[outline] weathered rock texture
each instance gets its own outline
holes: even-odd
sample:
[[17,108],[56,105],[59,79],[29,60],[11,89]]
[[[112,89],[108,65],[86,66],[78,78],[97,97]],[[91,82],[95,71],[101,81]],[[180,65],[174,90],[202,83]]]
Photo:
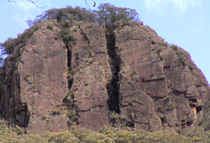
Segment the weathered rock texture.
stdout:
[[169,46],[151,29],[142,25],[138,26],[128,27],[116,30],[116,47],[118,50],[118,54],[121,60],[120,78],[119,82],[120,86],[120,100],[121,98],[120,107],[121,113],[126,115],[126,120],[132,123],[135,128],[143,128],[152,131],[166,129],[179,131],[182,129],[196,125],[203,116],[203,106],[207,96],[208,84],[200,71],[199,71],[191,60],[189,55],[183,50],[174,45]]
[[103,27],[95,24],[83,24],[78,27],[72,27],[77,29],[72,31],[73,35],[76,39],[76,44],[70,45],[69,49],[71,53],[71,67],[73,79],[72,85],[69,91],[74,94],[74,108],[76,112],[79,117],[78,124],[82,126],[87,127],[91,129],[100,129],[105,125],[109,125],[109,110],[107,104],[109,97],[107,92],[106,85],[108,82],[111,75],[106,46],[106,42],[105,33]]
[[6,73],[6,77],[4,83],[5,94],[4,98],[2,111],[3,113],[3,117],[10,122],[27,128],[28,132],[33,133],[40,132],[44,130],[57,131],[60,129],[67,129],[67,118],[66,114],[57,115],[53,115],[53,111],[58,110],[62,104],[62,101],[68,93],[67,74],[68,69],[67,64],[67,50],[64,43],[59,37],[59,29],[55,27],[54,31],[47,30],[47,24],[43,23],[39,30],[34,33],[32,37],[23,45],[17,47],[14,53],[7,59],[6,70],[10,69],[10,73]]
[[205,78],[191,60],[187,52],[176,46],[167,44],[151,29],[140,24],[116,28],[114,33],[110,33],[101,26],[96,24],[91,24],[81,23],[68,29],[71,35],[71,40],[67,41],[62,39],[60,33],[61,29],[52,21],[44,21],[39,24],[39,29],[23,43],[18,45],[15,50],[7,59],[3,68],[1,83],[3,86],[1,90],[1,105],[0,109],[1,117],[9,121],[10,124],[15,124],[20,126],[26,128],[28,133],[37,133],[47,130],[54,132],[67,129],[69,125],[75,124],[95,130],[99,129],[106,125],[125,126],[152,131],[167,129],[178,132],[197,126],[204,117],[206,109],[204,105],[210,100],[209,86]]

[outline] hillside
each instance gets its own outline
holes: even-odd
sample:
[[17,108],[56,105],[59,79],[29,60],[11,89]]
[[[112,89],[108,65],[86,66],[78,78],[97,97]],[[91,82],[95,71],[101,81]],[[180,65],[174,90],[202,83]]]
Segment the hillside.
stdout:
[[74,126],[84,127],[98,132],[102,127],[111,126],[116,127],[116,129],[123,128],[139,129],[151,132],[167,130],[176,133],[184,133],[195,130],[198,126],[203,126],[206,131],[208,129],[210,90],[208,83],[202,73],[196,66],[191,59],[189,54],[180,47],[167,43],[160,37],[148,26],[144,26],[142,22],[138,19],[138,15],[135,10],[115,7],[109,4],[104,4],[100,6],[98,11],[91,11],[80,8],[74,8],[54,9],[50,10],[31,23],[31,28],[27,30],[16,39],[10,39],[1,45],[4,49],[5,53],[9,54],[1,68],[0,109],[0,116],[7,121],[11,125],[17,125],[25,130],[24,132],[30,134],[39,133],[43,134],[44,131],[57,132],[67,130]]

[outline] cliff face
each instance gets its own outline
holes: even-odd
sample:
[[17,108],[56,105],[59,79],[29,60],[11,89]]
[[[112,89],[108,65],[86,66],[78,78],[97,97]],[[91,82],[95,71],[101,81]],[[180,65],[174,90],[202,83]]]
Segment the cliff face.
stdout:
[[117,126],[122,127],[126,126],[151,131],[164,130],[162,129],[172,130],[177,132],[197,126],[203,119],[207,111],[205,104],[209,101],[210,93],[208,84],[204,77],[191,60],[187,52],[176,46],[167,44],[151,29],[140,24],[116,28],[113,33],[96,24],[90,23],[81,23],[76,26],[66,28],[68,36],[68,40],[60,35],[63,29],[57,25],[55,20],[39,22],[39,29],[23,43],[16,46],[14,52],[7,58],[3,68],[2,76],[1,105],[0,109],[1,117],[9,121],[9,123],[18,125],[27,129],[27,133],[38,133],[47,130],[54,132],[67,129],[71,125],[78,125],[92,129],[97,130],[107,125]]
[[116,31],[116,45],[121,60],[120,79],[120,98],[121,100],[120,105],[121,113],[126,115],[126,120],[133,123],[134,127],[146,129],[153,131],[165,129],[180,131],[185,128],[190,128],[198,124],[203,116],[203,106],[207,96],[208,84],[200,71],[196,67],[190,59],[190,56],[183,50],[173,45],[171,46],[166,45],[161,38],[157,36],[153,30],[148,27],[141,26],[127,27]]

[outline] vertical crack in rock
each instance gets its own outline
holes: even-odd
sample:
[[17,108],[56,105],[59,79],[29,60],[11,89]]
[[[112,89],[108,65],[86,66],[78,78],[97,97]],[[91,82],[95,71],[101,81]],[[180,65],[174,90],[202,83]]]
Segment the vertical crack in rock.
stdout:
[[[28,110],[28,108],[27,103],[22,102],[20,98],[21,94],[20,96],[21,91],[20,82],[20,74],[18,72],[17,68],[15,65],[15,69],[12,74],[11,76],[12,76],[14,80],[13,83],[14,91],[10,93],[12,98],[13,105],[12,109],[13,107],[14,113],[14,124],[15,124],[21,127],[27,128],[29,123],[30,113]],[[12,91],[11,86],[9,86],[10,90],[11,91]],[[17,72],[14,72],[15,71],[17,71]]]
[[120,63],[120,58],[118,54],[117,53],[117,47],[115,47],[115,38],[114,31],[112,30],[108,30],[109,32],[108,31],[106,35],[107,45],[107,49],[108,55],[110,59],[111,70],[112,72],[112,77],[111,81],[107,84],[107,88],[106,86],[108,92],[109,98],[108,104],[109,108],[110,111],[115,112],[119,114],[120,112],[119,101],[120,103],[119,94],[119,81]]
[[[22,101],[19,98],[19,102],[17,106],[15,104],[16,109],[17,108],[15,112],[16,112],[16,124],[22,127],[27,128],[29,123],[30,113],[28,110],[28,108],[27,103],[20,102]],[[17,95],[20,97],[21,90],[20,83],[20,75],[21,74],[17,73],[16,81],[17,81],[16,85],[18,92],[16,93],[20,95]]]
[[70,90],[72,86],[73,81],[73,77],[71,65],[71,57],[72,57],[70,49],[68,48],[70,48],[67,44],[66,48],[67,46],[67,60],[68,74],[68,78],[67,76],[68,80],[68,89]]
[[77,113],[75,109],[74,98],[74,94],[70,91],[72,87],[73,81],[73,73],[71,64],[72,58],[72,54],[70,41],[66,42],[65,43],[67,51],[67,65],[68,71],[67,75],[68,85],[68,92],[66,96],[63,100],[64,107],[65,105],[67,110],[67,115],[69,119],[67,123],[68,127],[72,126],[74,123],[78,124],[78,117]]
[[[9,121],[9,124],[14,124],[24,128],[27,128],[29,123],[30,113],[29,114],[27,103],[24,103],[21,99],[20,95],[21,91],[20,82],[20,75],[18,72],[18,68],[16,62],[21,62],[15,57],[20,55],[18,49],[10,61],[7,62],[8,65],[4,65],[1,70],[2,70],[1,73],[0,81],[2,85],[0,85],[1,87],[0,91],[1,97],[0,101],[1,105],[0,110],[1,118],[3,118],[8,121]],[[12,56],[8,57],[11,58],[11,57]]]

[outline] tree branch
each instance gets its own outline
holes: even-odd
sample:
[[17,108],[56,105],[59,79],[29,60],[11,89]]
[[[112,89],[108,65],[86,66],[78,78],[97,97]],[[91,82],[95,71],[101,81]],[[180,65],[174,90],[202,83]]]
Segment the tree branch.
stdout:
[[[35,6],[41,8],[36,4],[35,0],[28,0],[26,1],[30,2],[35,5]],[[8,2],[15,2],[15,0],[8,0]],[[93,7],[95,7],[96,6],[96,2],[92,0],[94,2]],[[88,0],[85,0],[86,5],[89,7],[87,1]]]

